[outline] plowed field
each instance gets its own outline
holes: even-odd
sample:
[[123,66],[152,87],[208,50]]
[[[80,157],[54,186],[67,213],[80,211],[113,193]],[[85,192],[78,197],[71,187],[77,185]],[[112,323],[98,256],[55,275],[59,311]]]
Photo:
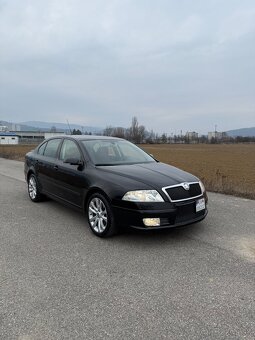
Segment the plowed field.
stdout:
[[255,199],[255,144],[206,144],[160,144],[155,145],[141,145],[144,150],[154,155],[154,157],[161,161],[181,168],[199,177],[205,184],[207,190],[251,198]]

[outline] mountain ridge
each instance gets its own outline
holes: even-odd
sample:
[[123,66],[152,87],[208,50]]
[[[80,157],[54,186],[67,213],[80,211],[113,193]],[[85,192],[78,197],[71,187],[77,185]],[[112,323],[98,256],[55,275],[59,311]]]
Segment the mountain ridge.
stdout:
[[7,126],[8,130],[28,131],[32,132],[33,131],[43,131],[47,132],[50,131],[54,126],[58,132],[69,132],[74,129],[78,129],[83,133],[87,132],[88,133],[98,133],[100,132],[104,129],[102,128],[90,126],[84,126],[77,124],[71,124],[63,123],[51,122],[33,121],[15,122],[11,122],[0,120],[0,125]]
[[[20,131],[43,131],[47,132],[51,130],[52,127],[55,127],[57,131],[62,132],[69,132],[74,129],[79,129],[83,133],[87,132],[88,133],[99,133],[103,131],[103,128],[90,126],[85,126],[78,124],[72,124],[52,122],[34,121],[28,121],[17,123],[13,123],[1,120],[0,125],[6,125],[10,131],[16,126],[20,127]],[[255,127],[250,127],[248,128],[244,128],[234,129],[226,131],[227,135],[231,137],[238,137],[236,136],[245,137],[255,137]],[[70,129],[68,128],[70,124]]]
[[228,136],[235,137],[239,136],[242,137],[255,137],[255,127],[251,127],[249,128],[245,128],[235,129],[227,131],[226,132]]
[[[102,128],[90,126],[84,126],[80,124],[72,124],[52,122],[34,121],[27,121],[19,123],[21,125],[31,126],[41,129],[45,129],[49,130],[53,127],[55,127],[57,131],[67,131],[75,129],[77,130],[78,129],[83,132],[87,131],[88,132],[98,132],[103,130]],[[70,129],[69,127],[70,125]]]

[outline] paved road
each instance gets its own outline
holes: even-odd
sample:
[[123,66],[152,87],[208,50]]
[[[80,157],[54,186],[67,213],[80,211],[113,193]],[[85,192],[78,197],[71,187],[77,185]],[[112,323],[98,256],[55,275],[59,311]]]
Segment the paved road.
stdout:
[[52,201],[34,204],[28,199],[24,179],[23,181],[23,163],[0,159],[0,340],[13,339],[23,340],[42,339],[182,339],[255,339],[255,201],[210,193],[210,213],[205,221],[185,229],[146,233],[131,231],[109,239],[103,240],[94,236],[88,229],[83,215]]

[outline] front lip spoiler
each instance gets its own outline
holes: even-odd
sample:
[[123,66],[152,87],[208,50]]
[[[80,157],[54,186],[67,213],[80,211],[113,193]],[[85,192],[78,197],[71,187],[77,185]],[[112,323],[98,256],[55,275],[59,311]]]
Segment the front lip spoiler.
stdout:
[[152,230],[167,229],[176,228],[178,227],[190,225],[201,221],[207,216],[208,212],[207,208],[205,211],[205,214],[202,216],[198,216],[200,217],[191,220],[178,223],[174,224],[164,225],[164,226],[146,227],[147,226],[142,227],[133,225],[130,225],[131,228],[139,230]]

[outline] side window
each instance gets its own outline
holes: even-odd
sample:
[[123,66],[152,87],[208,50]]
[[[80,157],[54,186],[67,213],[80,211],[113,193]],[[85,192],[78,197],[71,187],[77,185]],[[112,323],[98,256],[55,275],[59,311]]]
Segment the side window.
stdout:
[[69,158],[72,158],[81,159],[81,155],[78,147],[74,141],[67,139],[65,139],[62,145],[60,153],[60,160],[64,160],[63,161]]
[[44,156],[55,158],[56,158],[57,154],[57,152],[59,145],[61,141],[61,139],[53,139],[48,141],[44,151]]
[[46,142],[40,146],[38,150],[38,154],[43,155],[45,148],[47,144],[47,142]]

